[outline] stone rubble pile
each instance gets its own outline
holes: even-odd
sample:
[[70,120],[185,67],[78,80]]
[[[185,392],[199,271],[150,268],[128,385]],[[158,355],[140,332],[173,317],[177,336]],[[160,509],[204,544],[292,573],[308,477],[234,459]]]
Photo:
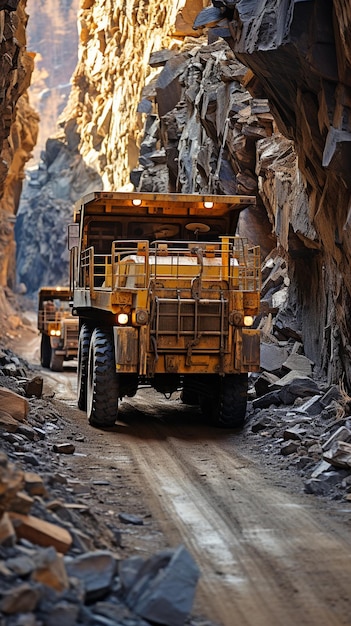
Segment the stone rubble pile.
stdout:
[[[344,389],[342,382],[328,386],[313,362],[304,355],[302,336],[299,320],[294,317],[289,306],[288,292],[289,282],[286,262],[275,249],[265,260],[262,271],[261,314],[256,323],[261,331],[261,373],[251,375],[252,393],[249,416],[246,427],[272,451],[274,456],[285,458],[284,466],[299,471],[304,479],[305,492],[351,502],[351,399]],[[269,438],[274,442],[268,443]]]
[[149,558],[133,557],[122,559],[120,555],[120,534],[117,528],[102,528],[103,520],[91,519],[92,515],[81,502],[75,500],[74,490],[70,489],[69,479],[59,469],[57,454],[68,454],[74,451],[72,443],[50,446],[46,440],[46,433],[53,429],[59,420],[59,415],[48,399],[42,398],[43,379],[29,370],[28,364],[5,348],[0,352],[0,494],[0,624],[11,626],[73,626],[81,624],[95,626],[146,626],[151,623],[169,626],[195,625],[197,620],[189,617],[200,573],[195,562],[184,546],[162,550]]

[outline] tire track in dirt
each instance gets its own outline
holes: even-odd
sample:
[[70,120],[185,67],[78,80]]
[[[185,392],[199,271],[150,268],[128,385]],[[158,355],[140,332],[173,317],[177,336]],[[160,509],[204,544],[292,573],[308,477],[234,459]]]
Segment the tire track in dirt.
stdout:
[[202,577],[199,587],[198,602],[207,615],[227,626],[235,624],[251,626],[297,626],[338,626],[351,623],[350,614],[349,582],[351,578],[350,549],[351,539],[334,530],[328,531],[328,524],[321,514],[310,505],[310,500],[289,495],[283,488],[275,487],[259,466],[239,454],[230,434],[211,435],[211,431],[201,426],[178,427],[146,418],[132,425],[132,431],[124,439],[139,470],[139,476],[166,535],[173,541],[184,543],[200,566]]

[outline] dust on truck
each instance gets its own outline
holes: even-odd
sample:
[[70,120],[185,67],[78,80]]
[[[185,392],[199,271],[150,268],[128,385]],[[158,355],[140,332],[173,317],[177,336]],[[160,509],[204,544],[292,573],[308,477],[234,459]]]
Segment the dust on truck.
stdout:
[[62,371],[64,362],[77,358],[78,348],[79,323],[77,318],[72,316],[70,304],[71,302],[71,290],[67,287],[55,286],[53,287],[43,287],[39,290],[38,299],[38,311],[37,326],[41,335],[40,356],[40,360],[42,367],[49,368],[53,371]]
[[258,371],[260,363],[260,332],[252,326],[260,305],[261,272],[259,247],[250,245],[246,239],[229,234],[235,232],[238,216],[242,209],[256,202],[252,196],[231,196],[106,192],[94,192],[82,198],[76,205],[74,223],[69,226],[70,276],[73,299],[73,314],[79,317],[78,378],[78,407],[86,411],[91,425],[103,427],[113,425],[118,418],[118,403],[121,398],[134,395],[140,385],[148,385],[165,395],[181,389],[184,403],[198,404],[205,419],[216,425],[233,428],[241,427],[245,420],[248,386],[248,373]]

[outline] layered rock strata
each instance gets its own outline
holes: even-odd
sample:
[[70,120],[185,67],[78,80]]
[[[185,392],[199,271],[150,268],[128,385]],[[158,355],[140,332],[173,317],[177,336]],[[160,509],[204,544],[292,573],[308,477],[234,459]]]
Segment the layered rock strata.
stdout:
[[80,152],[88,166],[94,167],[101,177],[105,189],[118,189],[129,183],[129,173],[138,160],[140,140],[143,129],[143,114],[137,111],[142,89],[152,79],[153,71],[149,64],[150,55],[161,48],[178,49],[186,35],[192,34],[191,22],[203,6],[203,0],[167,2],[161,4],[157,2],[141,3],[135,0],[127,3],[83,0],[78,16],[79,38],[79,60],[73,79],[71,106],[77,118],[77,129],[81,139]]
[[[350,102],[351,68],[350,34],[351,30],[351,8],[339,0],[295,2],[264,1],[222,0],[214,3],[209,27],[223,36],[239,60],[251,70],[252,74],[247,86],[253,96],[267,97],[280,132],[293,141],[298,157],[298,165],[308,198],[308,206],[302,206],[294,221],[279,202],[271,205],[276,233],[284,223],[284,236],[278,240],[289,255],[289,264],[292,283],[291,297],[302,327],[306,352],[328,375],[329,380],[338,381],[342,379],[350,388],[350,351],[351,327],[348,312],[350,305],[351,283],[349,268],[351,251],[350,228],[350,201],[351,179],[349,164],[351,152]],[[209,15],[203,12],[197,23],[202,27],[209,22]]]
[[26,5],[26,0],[2,0],[0,4],[0,287],[10,286],[15,287],[15,250],[13,230],[15,216],[18,208],[24,174],[24,167],[29,158],[37,137],[38,127],[38,116],[29,104],[27,92],[33,67],[33,56],[26,51],[26,32],[27,16],[25,11]]
[[173,56],[188,38],[199,38],[199,33],[191,28],[196,16],[206,3],[202,0],[181,0],[165,3],[161,8],[157,2],[151,2],[147,5],[131,2],[126,10],[123,2],[107,3],[101,0],[83,0],[78,17],[79,43],[78,64],[72,79],[72,89],[68,105],[58,121],[58,132],[48,140],[38,167],[29,171],[29,181],[22,196],[16,228],[16,238],[18,243],[17,264],[17,281],[33,298],[42,284],[68,284],[67,223],[72,220],[74,202],[81,196],[95,189],[117,189],[130,186],[130,171],[137,163],[146,115],[140,103],[142,90],[161,69],[149,65],[150,56],[161,48],[168,46],[167,54]]

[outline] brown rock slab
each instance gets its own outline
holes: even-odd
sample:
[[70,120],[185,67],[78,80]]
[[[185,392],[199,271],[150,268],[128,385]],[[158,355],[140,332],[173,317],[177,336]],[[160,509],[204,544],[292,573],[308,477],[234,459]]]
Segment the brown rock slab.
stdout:
[[21,396],[6,388],[0,387],[0,402],[1,410],[7,412],[15,419],[22,422],[26,419],[29,409],[29,404],[27,400]]
[[2,429],[10,433],[14,433],[18,430],[19,426],[19,423],[17,419],[13,418],[11,414],[7,411],[0,409],[0,429]]
[[66,571],[64,561],[62,555],[59,555],[54,548],[49,548],[36,555],[36,567],[31,577],[35,581],[50,587],[60,593],[68,589],[69,585],[69,580]]
[[31,397],[33,396],[39,398],[41,398],[43,389],[43,378],[40,376],[35,376],[35,377],[25,383],[24,387],[25,393],[27,397]]
[[12,523],[8,513],[5,512],[2,516],[0,520],[0,545],[7,546],[14,546],[16,542],[16,534]]
[[0,467],[0,515],[5,511],[10,509],[12,501],[16,496],[17,492],[23,489],[24,479],[24,473],[12,464],[10,464],[5,467]]
[[25,488],[27,492],[30,496],[41,495],[45,495],[46,489],[42,479],[38,474],[31,472],[25,472],[24,477],[25,484]]
[[26,492],[22,491],[18,491],[14,497],[11,502],[11,511],[16,512],[26,515],[30,512],[34,501],[32,497],[29,496]]
[[0,610],[6,614],[29,613],[35,610],[41,597],[41,593],[39,589],[35,589],[28,583],[24,583],[13,588],[9,591],[4,593],[3,597],[0,604]]
[[48,547],[52,546],[59,552],[65,554],[69,549],[72,543],[72,538],[69,532],[63,528],[30,515],[25,516],[11,511],[9,514],[16,532],[17,538],[23,538],[37,545]]
[[299,443],[295,440],[289,440],[284,442],[281,446],[281,454],[285,456],[287,456],[294,453],[298,450],[299,446]]

